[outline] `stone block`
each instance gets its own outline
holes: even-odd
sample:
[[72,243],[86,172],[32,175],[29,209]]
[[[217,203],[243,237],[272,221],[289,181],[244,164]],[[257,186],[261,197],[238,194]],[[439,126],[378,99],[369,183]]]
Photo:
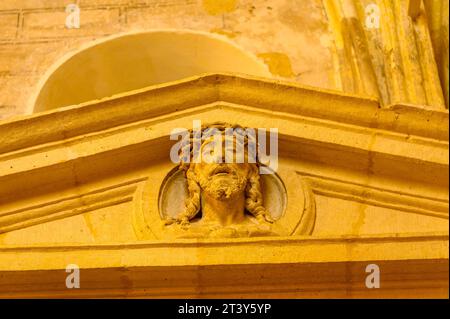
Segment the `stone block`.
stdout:
[[15,38],[17,30],[18,22],[18,14],[16,13],[0,13],[0,40],[2,40],[6,39],[6,40]]
[[24,17],[23,38],[42,38],[75,37],[98,34],[107,34],[116,32],[120,30],[119,21],[119,9],[110,9],[84,10],[82,9],[80,13],[80,29],[68,29],[66,26],[66,19],[68,15],[65,11],[61,10],[44,12],[26,13]]

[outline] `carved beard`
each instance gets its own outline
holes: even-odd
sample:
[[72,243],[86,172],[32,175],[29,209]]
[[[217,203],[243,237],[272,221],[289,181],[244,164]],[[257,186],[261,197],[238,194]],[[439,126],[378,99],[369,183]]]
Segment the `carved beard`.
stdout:
[[199,183],[203,191],[205,192],[215,199],[220,200],[226,200],[231,199],[240,194],[244,192],[247,182],[247,178],[241,178],[235,174],[227,174],[225,175],[214,175],[207,178],[203,177],[204,176],[199,177]]

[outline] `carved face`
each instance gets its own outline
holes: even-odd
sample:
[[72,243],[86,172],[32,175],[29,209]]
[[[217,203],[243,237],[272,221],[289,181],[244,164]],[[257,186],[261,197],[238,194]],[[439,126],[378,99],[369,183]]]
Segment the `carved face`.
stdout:
[[[204,144],[202,148],[202,162],[195,164],[194,172],[203,191],[216,199],[230,199],[244,192],[246,187],[249,174],[252,168],[250,163],[225,163],[225,145],[222,143],[222,151],[217,155],[213,149],[208,150],[208,160],[205,160],[204,146],[208,144]],[[235,149],[227,150],[232,152],[236,155]]]

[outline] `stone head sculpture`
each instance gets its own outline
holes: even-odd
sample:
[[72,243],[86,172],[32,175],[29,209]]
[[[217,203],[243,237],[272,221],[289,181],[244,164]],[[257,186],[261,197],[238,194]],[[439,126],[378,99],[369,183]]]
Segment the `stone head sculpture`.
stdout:
[[[233,225],[244,225],[250,221],[254,224],[265,224],[273,222],[263,204],[263,196],[261,190],[259,167],[256,154],[256,140],[254,136],[246,134],[242,127],[219,123],[202,128],[202,132],[208,131],[199,141],[198,153],[189,152],[189,162],[181,162],[180,168],[184,170],[187,182],[188,194],[185,205],[185,210],[179,214],[175,220],[168,221],[169,224],[174,222],[187,228],[194,219],[203,224],[213,224],[225,227]],[[190,146],[195,142],[191,133]],[[229,129],[233,129],[233,135],[228,135]]]

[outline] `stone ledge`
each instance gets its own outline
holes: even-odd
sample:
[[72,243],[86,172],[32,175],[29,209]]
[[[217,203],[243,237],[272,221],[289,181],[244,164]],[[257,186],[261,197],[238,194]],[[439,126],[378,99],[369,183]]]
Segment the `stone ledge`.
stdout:
[[[18,247],[0,248],[0,275],[2,282],[0,289],[0,297],[55,297],[74,298],[95,296],[112,297],[179,298],[195,297],[216,298],[220,297],[237,298],[410,298],[448,298],[448,234],[416,235],[389,235],[370,237],[316,238],[312,237],[296,238],[231,239],[226,242],[219,240],[188,240],[170,243],[151,242],[86,246]],[[74,263],[80,266],[81,289],[69,289],[65,287],[66,265]],[[376,263],[380,269],[381,286],[378,290],[365,288],[366,265]]]
[[373,261],[383,257],[383,261],[408,260],[448,260],[448,233],[422,233],[418,234],[389,234],[370,236],[342,236],[338,237],[322,236],[313,237],[309,236],[230,239],[179,240],[170,242],[160,241],[146,241],[122,244],[71,245],[5,246],[0,247],[0,271],[13,271],[59,269],[65,269],[66,265],[74,263],[83,268],[92,268],[184,266],[250,264],[319,263]]

